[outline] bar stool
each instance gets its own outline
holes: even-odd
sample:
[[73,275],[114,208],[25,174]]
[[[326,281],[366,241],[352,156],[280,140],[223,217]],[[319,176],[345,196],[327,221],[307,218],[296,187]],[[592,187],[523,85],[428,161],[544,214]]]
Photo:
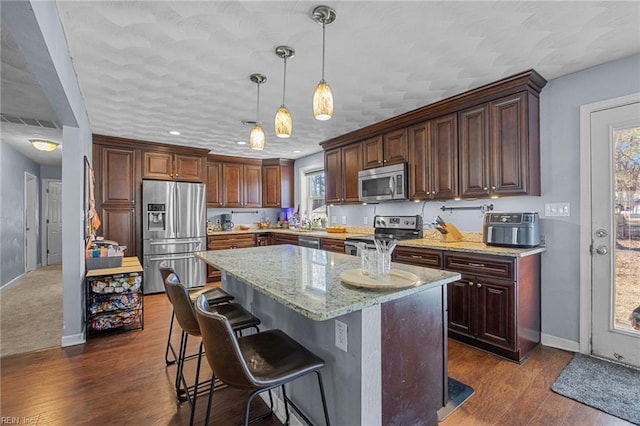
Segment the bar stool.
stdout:
[[[189,386],[183,373],[187,345],[189,336],[201,337],[200,329],[196,316],[194,304],[191,300],[187,290],[175,274],[170,274],[164,282],[165,289],[172,304],[176,319],[182,330],[181,344],[177,359],[178,365],[175,384],[178,400],[184,394],[191,407],[190,425],[193,421],[198,387],[209,382],[200,383],[199,379],[203,347],[202,340],[200,343],[197,358],[197,364],[194,384]],[[199,297],[206,306],[213,312],[225,317],[232,328],[236,332],[250,328],[255,328],[256,332],[260,332],[258,326],[261,321],[236,303],[229,303],[210,306],[205,294]],[[215,385],[211,379],[211,388]],[[193,395],[189,392],[193,389]]]
[[[196,287],[194,288],[188,288],[189,295],[193,303],[201,294],[205,293],[208,301],[211,305],[230,302],[234,297],[222,289],[217,287]],[[165,352],[165,361],[166,365],[171,365],[175,363],[177,359],[177,355],[171,341],[173,326],[175,315],[172,309],[170,324]],[[178,275],[173,268],[162,262],[159,267],[163,282],[164,282],[171,273]],[[171,352],[173,359],[169,359],[169,352]]]
[[[196,301],[195,308],[205,350],[206,358],[214,374],[211,381],[216,378],[228,386],[254,389],[245,402],[244,411],[244,424],[273,415],[273,400],[271,394],[272,389],[281,387],[287,417],[284,424],[289,424],[289,404],[309,425],[313,424],[286,395],[285,384],[310,373],[316,373],[319,385],[326,424],[330,424],[320,369],[326,364],[323,360],[311,352],[280,330],[270,330],[236,338],[229,320],[209,306],[205,297],[201,297]],[[269,391],[271,406],[268,413],[249,419],[250,403],[257,394]],[[212,384],[209,395],[205,425],[209,425],[211,405],[213,400],[214,387]]]

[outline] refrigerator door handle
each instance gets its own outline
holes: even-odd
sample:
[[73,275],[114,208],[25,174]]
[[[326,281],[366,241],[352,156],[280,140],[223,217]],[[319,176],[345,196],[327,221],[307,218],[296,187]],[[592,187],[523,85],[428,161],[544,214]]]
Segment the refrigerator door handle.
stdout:
[[148,261],[153,262],[171,260],[176,260],[191,259],[196,257],[192,255],[187,255],[185,256],[177,256],[173,257],[173,256],[170,257],[166,256],[158,257],[154,257],[148,258]]
[[155,241],[149,242],[150,247],[151,246],[160,245],[164,245],[168,244],[172,245],[187,244],[196,244],[200,245],[201,241],[196,239],[197,240],[190,240],[175,242],[177,241],[166,242],[168,241]]

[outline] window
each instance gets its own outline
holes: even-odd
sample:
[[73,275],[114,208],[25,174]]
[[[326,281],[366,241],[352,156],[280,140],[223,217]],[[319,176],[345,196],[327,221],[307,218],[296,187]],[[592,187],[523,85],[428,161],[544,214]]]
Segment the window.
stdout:
[[304,213],[308,217],[313,221],[317,221],[326,224],[327,216],[327,211],[325,201],[325,178],[324,169],[316,171],[305,173],[305,179],[306,183],[305,187],[306,191],[306,195]]

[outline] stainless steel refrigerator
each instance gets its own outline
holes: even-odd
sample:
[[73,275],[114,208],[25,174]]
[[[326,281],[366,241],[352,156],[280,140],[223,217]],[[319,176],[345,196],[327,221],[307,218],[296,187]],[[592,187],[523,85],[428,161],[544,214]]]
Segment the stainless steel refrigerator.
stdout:
[[162,261],[174,268],[185,286],[190,287],[203,285],[206,280],[206,264],[194,256],[193,252],[206,250],[206,212],[205,185],[198,183],[174,182],[143,180],[143,244],[144,294],[164,292],[164,286],[158,267]]

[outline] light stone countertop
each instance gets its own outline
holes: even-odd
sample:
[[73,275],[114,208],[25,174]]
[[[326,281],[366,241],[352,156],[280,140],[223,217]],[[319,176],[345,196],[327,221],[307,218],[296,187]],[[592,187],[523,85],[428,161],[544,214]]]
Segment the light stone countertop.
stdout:
[[457,273],[396,263],[392,263],[391,268],[411,272],[419,277],[420,284],[404,289],[371,289],[355,287],[341,282],[340,275],[342,271],[360,268],[360,259],[355,256],[290,245],[272,246],[201,252],[196,252],[195,256],[209,264],[239,279],[263,294],[313,320],[323,321],[449,283],[460,279],[461,275]]
[[[426,230],[424,238],[398,241],[398,246],[462,252],[488,255],[492,255],[512,257],[523,257],[540,253],[545,252],[546,248],[542,246],[530,248],[519,248],[488,246],[482,242],[482,233],[470,232],[463,232],[464,237],[462,241],[456,242],[442,242],[439,232]],[[313,236],[323,238],[330,238],[343,240],[347,238],[373,234],[373,228],[355,228],[347,227],[347,233],[331,233],[321,230],[304,231],[292,229],[280,229],[276,228],[262,229],[253,228],[246,231],[239,230],[229,231],[216,231],[207,235],[220,235],[249,234],[271,232],[286,234]]]

